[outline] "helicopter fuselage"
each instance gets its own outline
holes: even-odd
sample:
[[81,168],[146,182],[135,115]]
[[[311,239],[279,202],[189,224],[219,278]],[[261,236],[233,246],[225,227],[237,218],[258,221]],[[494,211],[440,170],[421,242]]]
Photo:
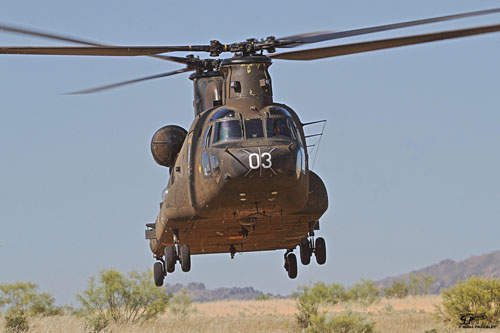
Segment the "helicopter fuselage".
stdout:
[[[217,84],[218,77],[212,73],[206,77],[198,76],[193,81],[198,84],[202,79],[209,78],[209,84],[203,81],[203,86],[210,91],[202,91],[195,86],[195,119],[188,132],[174,164],[170,166],[170,177],[151,240],[151,249],[156,257],[162,257],[165,247],[176,243],[189,245],[193,254],[228,252],[231,247],[241,252],[280,249],[290,250],[296,247],[302,239],[319,227],[318,220],[327,209],[328,201],[325,186],[319,177],[309,169],[308,154],[302,125],[296,113],[286,105],[274,103],[272,99],[271,83],[267,68],[270,64],[269,57],[254,57],[227,61],[221,68],[224,85]],[[197,106],[211,104],[215,106],[205,110],[197,110]],[[222,102],[216,99],[218,95],[222,97]],[[222,88],[222,94],[216,90]]]

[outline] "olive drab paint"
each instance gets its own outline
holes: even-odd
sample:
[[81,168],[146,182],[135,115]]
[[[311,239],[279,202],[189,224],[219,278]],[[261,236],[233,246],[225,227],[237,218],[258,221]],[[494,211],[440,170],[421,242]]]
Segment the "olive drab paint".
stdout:
[[[273,102],[271,78],[267,69],[271,64],[270,58],[260,55],[233,57],[222,62],[219,71],[197,72],[190,77],[193,81],[195,118],[186,136],[175,126],[163,127],[170,132],[157,139],[157,133],[151,142],[156,151],[163,150],[168,157],[176,154],[175,164],[169,165],[170,178],[166,195],[155,223],[149,225],[150,248],[157,259],[162,260],[167,247],[189,245],[191,254],[229,253],[285,249],[288,253],[319,228],[319,220],[328,207],[327,191],[319,176],[309,169],[308,153],[302,124],[296,113],[288,106]],[[183,137],[183,146],[173,144]]]

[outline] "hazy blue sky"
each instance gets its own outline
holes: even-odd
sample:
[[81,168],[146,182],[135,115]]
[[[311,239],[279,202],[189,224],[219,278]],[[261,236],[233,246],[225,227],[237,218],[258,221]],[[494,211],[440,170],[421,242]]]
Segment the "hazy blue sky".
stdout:
[[[243,254],[230,261],[229,254],[194,256],[192,271],[188,274],[178,271],[168,276],[166,283],[201,281],[209,287],[252,286],[267,292],[287,294],[299,285],[319,280],[349,284],[362,279],[377,279],[429,265],[446,258],[457,259],[499,249],[500,219],[500,90],[500,33],[310,62],[275,61],[270,70],[273,80],[275,100],[295,108],[303,121],[329,119],[315,169],[326,183],[331,207],[323,217],[321,235],[327,240],[328,258],[325,266],[300,266],[297,280],[289,280],[283,268],[283,251]],[[70,96],[61,93],[176,69],[180,65],[149,58],[58,57],[54,56],[0,56],[0,282],[33,281],[56,296],[60,303],[74,302],[74,295],[84,289],[89,277],[110,266],[123,271],[148,269],[154,262],[144,235],[145,223],[155,221],[161,191],[167,180],[167,170],[155,164],[148,148],[153,131],[166,124],[178,124],[188,129],[192,119],[192,86],[186,74],[92,95]],[[186,2],[174,1],[91,1],[1,1],[0,22],[32,27],[108,43],[127,45],[200,44],[215,38],[229,43],[252,37],[281,36],[319,30],[341,30],[496,7],[499,1],[425,0],[411,2],[395,0],[371,1],[222,1]],[[500,23],[500,14],[373,35],[341,42],[355,41],[494,23]],[[60,45],[55,42],[0,33],[0,45]]]

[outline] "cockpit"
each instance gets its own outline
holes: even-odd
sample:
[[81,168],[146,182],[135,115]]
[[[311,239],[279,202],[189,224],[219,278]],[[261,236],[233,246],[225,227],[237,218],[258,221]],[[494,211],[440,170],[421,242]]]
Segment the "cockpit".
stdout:
[[218,144],[233,141],[258,139],[263,138],[279,138],[293,140],[297,140],[298,136],[297,128],[290,114],[286,109],[277,106],[273,106],[266,111],[264,116],[260,118],[245,119],[242,115],[234,110],[226,108],[219,109],[209,120],[214,124],[208,127],[204,136],[203,148],[206,148],[212,144]]

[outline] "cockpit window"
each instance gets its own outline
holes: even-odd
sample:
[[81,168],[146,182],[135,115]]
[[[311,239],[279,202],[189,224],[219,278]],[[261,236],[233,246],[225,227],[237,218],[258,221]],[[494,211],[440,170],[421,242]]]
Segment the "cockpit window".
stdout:
[[231,118],[236,118],[236,114],[234,110],[224,108],[219,110],[209,119],[212,121],[220,119]]
[[263,129],[262,120],[260,119],[247,119],[249,120],[245,120],[245,124],[246,138],[249,139],[256,138],[260,138],[264,136]]
[[287,118],[268,118],[266,122],[267,137],[280,137],[294,139],[292,132],[292,128],[291,119]]
[[202,149],[204,149],[208,148],[210,144],[210,140],[211,136],[212,126],[208,127],[210,128],[207,128],[205,133],[202,145]]
[[271,107],[269,110],[269,115],[272,116],[282,116],[291,118],[291,116],[289,112],[285,109],[281,107],[278,107],[274,106],[276,107]]
[[227,120],[223,121],[215,122],[214,134],[213,132],[214,138],[213,144],[220,142],[234,140],[238,140],[242,139],[242,134],[241,125],[239,120]]

